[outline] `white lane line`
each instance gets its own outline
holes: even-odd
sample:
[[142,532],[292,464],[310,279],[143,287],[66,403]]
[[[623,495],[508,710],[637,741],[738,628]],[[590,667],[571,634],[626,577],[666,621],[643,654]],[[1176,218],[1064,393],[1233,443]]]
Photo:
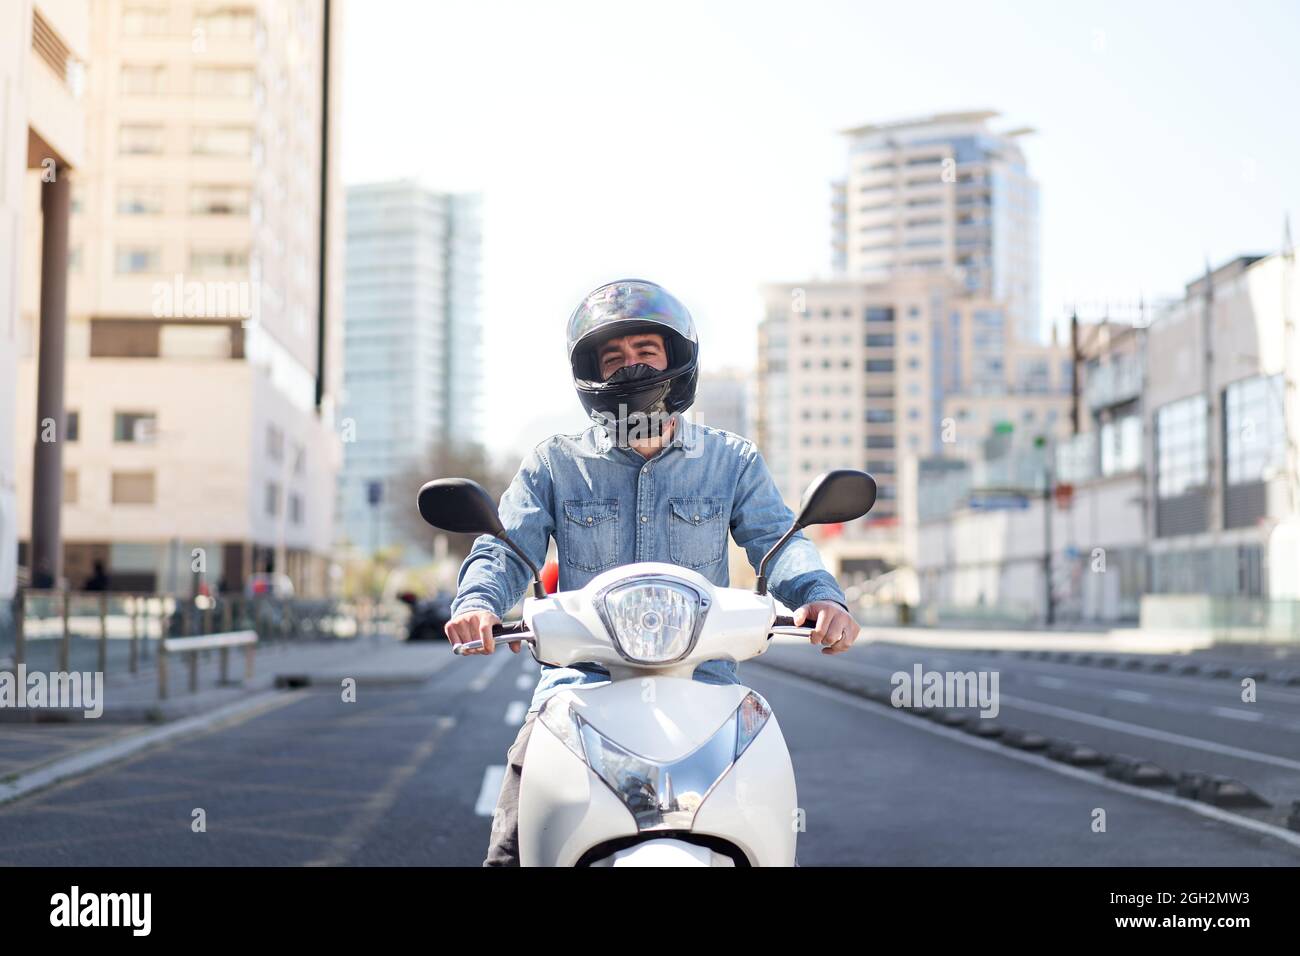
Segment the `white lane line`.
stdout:
[[[1122,732],[1135,736],[1164,741],[1192,748],[1300,771],[1300,761],[1296,760],[1201,739],[1066,708],[999,693],[999,699],[1001,703],[1024,710]],[[859,671],[871,671],[884,676],[891,676],[892,671],[871,665],[846,664],[841,665]]]
[[1124,689],[1112,689],[1110,692],[1113,697],[1120,699],[1138,703],[1148,703],[1151,699],[1151,695],[1146,693]]
[[475,806],[475,815],[488,817],[492,816],[504,777],[505,765],[488,765],[485,769],[480,791]]
[[1221,716],[1239,720],[1252,721],[1258,721],[1262,719],[1262,715],[1258,713],[1232,708],[1217,706],[1212,708],[1212,712]]
[[1058,678],[1039,675],[1034,678],[1034,683],[1040,686],[1052,689],[1060,689],[1067,686],[1067,681]]
[[533,689],[536,683],[536,678],[530,673],[526,672],[520,674],[517,679],[515,685],[517,690],[528,690]]
[[901,713],[891,708],[774,668],[776,679],[785,679],[815,693],[841,701],[874,714],[912,726],[919,730],[945,737],[955,741],[1101,787],[1125,793],[1138,798],[1180,807],[1227,824],[1269,835],[1300,849],[1300,833],[1226,811],[1214,806],[1175,795],[1139,787],[1032,753],[1009,748],[1004,745]]
[[504,648],[495,652],[482,673],[478,674],[468,685],[469,689],[476,692],[480,692],[486,688],[496,676],[509,662],[513,655]]
[[505,717],[505,724],[515,726],[521,725],[527,712],[528,702],[524,701],[512,701],[507,710]]

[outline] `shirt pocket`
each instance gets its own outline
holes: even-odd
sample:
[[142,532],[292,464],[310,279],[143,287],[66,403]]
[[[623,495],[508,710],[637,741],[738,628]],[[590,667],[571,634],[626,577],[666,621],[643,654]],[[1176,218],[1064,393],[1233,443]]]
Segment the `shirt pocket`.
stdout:
[[613,566],[618,557],[618,499],[600,499],[580,500],[576,499],[563,501],[564,515],[562,546],[566,563],[573,568],[586,571],[598,571]]
[[672,563],[691,569],[701,569],[717,563],[725,556],[728,527],[724,512],[724,501],[721,497],[670,497],[669,538],[669,552]]

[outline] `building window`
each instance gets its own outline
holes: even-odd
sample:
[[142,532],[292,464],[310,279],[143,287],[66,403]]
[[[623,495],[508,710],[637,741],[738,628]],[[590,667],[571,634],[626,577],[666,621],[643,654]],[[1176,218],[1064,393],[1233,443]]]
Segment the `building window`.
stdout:
[[893,435],[872,435],[866,437],[865,443],[865,447],[872,449],[891,449],[895,447],[895,439]]
[[1286,442],[1283,412],[1283,382],[1280,374],[1268,377],[1256,377],[1229,385],[1224,393],[1225,421],[1225,468],[1228,485],[1264,481],[1271,471],[1284,467]]
[[219,184],[200,184],[192,186],[190,212],[194,215],[248,215],[250,208],[251,189],[246,186]]
[[243,126],[224,126],[222,127],[196,127],[192,129],[191,140],[191,150],[194,155],[249,157],[253,151],[253,132],[251,128]]
[[155,441],[156,435],[156,417],[155,413],[137,412],[115,412],[114,417],[114,441],[126,443],[151,443]]
[[891,334],[867,334],[865,337],[865,346],[872,348],[892,348],[895,343],[895,337]]
[[156,124],[124,124],[119,127],[118,150],[120,155],[162,155],[164,143],[164,127]]
[[126,216],[139,215],[157,215],[163,213],[163,189],[157,184],[120,184],[117,193],[117,214]]
[[869,323],[893,324],[894,320],[894,311],[892,307],[867,307],[865,311],[865,321]]
[[69,442],[77,442],[79,439],[79,414],[77,410],[65,411],[65,440]]
[[68,470],[63,473],[62,504],[77,504],[79,495],[78,476],[78,472],[74,470]]
[[199,95],[245,97],[252,95],[254,83],[254,72],[248,68],[207,67],[196,69],[194,75],[194,92]]
[[247,249],[190,249],[190,271],[201,274],[223,273],[248,270],[249,254]]
[[865,371],[869,373],[889,373],[894,371],[894,361],[891,359],[868,359],[865,363]]
[[161,267],[161,250],[157,247],[129,246],[119,246],[116,251],[116,273],[121,274],[138,274],[157,273]]
[[1142,463],[1142,424],[1140,416],[1130,415],[1114,421],[1103,423],[1100,432],[1100,467],[1102,475],[1109,475],[1138,469]]
[[284,433],[273,425],[268,425],[267,434],[267,454],[270,459],[277,462],[282,460],[284,447]]
[[153,504],[155,500],[155,477],[152,471],[141,472],[113,472],[111,478],[112,483],[111,498],[113,504]]
[[289,514],[290,520],[294,525],[302,523],[302,501],[301,496],[296,493],[291,493],[289,497]]
[[121,67],[119,83],[120,92],[125,95],[158,95],[165,92],[165,68],[160,65],[146,65],[126,64]]
[[1157,412],[1156,420],[1157,496],[1163,498],[1175,497],[1203,487],[1206,483],[1206,404],[1203,397],[1196,396],[1163,406]]
[[165,36],[168,32],[168,13],[165,6],[151,7],[147,6],[127,7],[122,13],[122,35],[127,36]]
[[267,516],[276,516],[279,512],[280,492],[280,488],[278,484],[274,482],[267,482],[265,489],[265,508]]
[[248,38],[254,35],[255,16],[252,8],[228,6],[223,6],[195,14],[194,20],[195,28],[201,30],[210,37],[229,38]]
[[891,423],[896,419],[892,409],[867,409],[865,418],[867,422],[880,424]]

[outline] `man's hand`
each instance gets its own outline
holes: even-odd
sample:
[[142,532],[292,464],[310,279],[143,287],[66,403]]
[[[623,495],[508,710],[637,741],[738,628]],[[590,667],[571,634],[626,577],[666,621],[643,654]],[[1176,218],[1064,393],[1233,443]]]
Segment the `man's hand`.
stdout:
[[[458,615],[450,620],[445,627],[445,634],[453,646],[475,640],[482,639],[484,643],[482,649],[465,651],[464,654],[492,654],[496,648],[492,632],[493,626],[500,623],[500,619],[491,611],[473,610]],[[513,653],[519,653],[521,641],[513,641],[508,643]]]
[[810,644],[823,644],[822,654],[836,654],[848,650],[859,635],[860,627],[849,613],[840,605],[832,601],[815,601],[800,607],[794,612],[793,621],[796,626],[802,626],[809,621],[815,621],[814,628],[810,636]]

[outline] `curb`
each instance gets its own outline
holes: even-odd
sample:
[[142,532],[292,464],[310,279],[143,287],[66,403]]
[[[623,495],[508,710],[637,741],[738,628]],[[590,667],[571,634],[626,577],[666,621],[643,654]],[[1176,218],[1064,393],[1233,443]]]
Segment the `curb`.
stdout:
[[227,724],[239,722],[266,711],[293,703],[300,695],[274,691],[264,691],[206,713],[182,719],[158,728],[144,730],[45,764],[19,776],[13,781],[0,783],[0,805],[7,804],[67,779],[84,774],[174,739],[206,732]]

